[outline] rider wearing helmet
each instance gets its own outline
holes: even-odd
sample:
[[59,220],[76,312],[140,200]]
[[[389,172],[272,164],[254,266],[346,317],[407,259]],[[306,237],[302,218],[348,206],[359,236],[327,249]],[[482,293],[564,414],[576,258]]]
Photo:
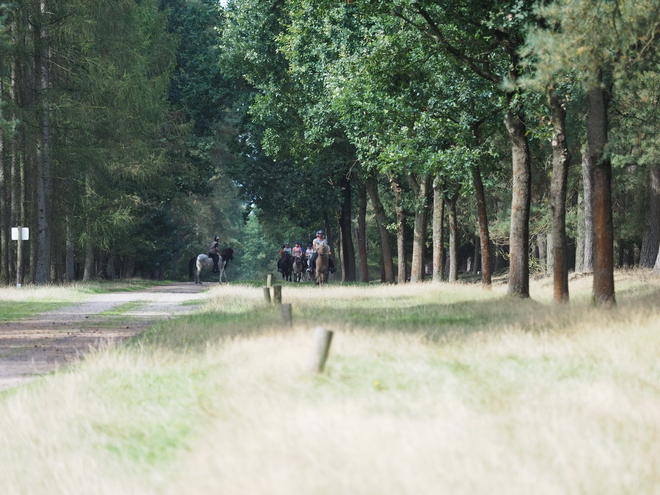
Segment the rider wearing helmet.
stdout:
[[[316,238],[314,239],[312,244],[314,252],[310,261],[308,271],[312,272],[315,266],[316,260],[318,256],[316,249],[318,246],[323,244],[328,245],[327,239],[325,239],[325,234],[323,230],[316,231]],[[328,265],[330,274],[336,271],[332,258],[328,257]]]
[[315,253],[312,242],[310,242],[307,247],[305,251],[305,269],[307,272],[311,272],[311,260],[313,256]]
[[212,242],[209,247],[208,256],[213,259],[214,263],[213,269],[213,273],[219,273],[219,269],[218,265],[220,256],[219,244],[218,246],[219,237],[215,236]]
[[281,248],[279,252],[280,256],[277,263],[278,271],[281,272],[282,270],[282,260],[291,255],[292,249],[291,251],[290,243],[286,242],[288,243],[282,244]]
[[301,246],[301,242],[300,241],[296,241],[294,247],[291,252],[291,253],[294,258],[298,256],[302,258],[304,252]]

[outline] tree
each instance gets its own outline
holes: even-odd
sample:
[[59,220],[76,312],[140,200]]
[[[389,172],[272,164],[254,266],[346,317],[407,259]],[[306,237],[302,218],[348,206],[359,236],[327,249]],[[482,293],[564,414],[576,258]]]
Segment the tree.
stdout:
[[615,303],[613,270],[614,266],[611,186],[612,170],[611,158],[608,152],[609,128],[608,111],[613,89],[625,87],[631,76],[653,52],[660,22],[655,15],[658,5],[652,0],[643,3],[627,1],[594,2],[590,0],[576,2],[559,0],[540,9],[539,14],[545,21],[545,25],[536,31],[534,44],[538,73],[547,80],[572,71],[580,76],[584,82],[588,103],[587,120],[588,152],[593,171],[594,278],[593,287],[594,299],[597,304],[610,305]]

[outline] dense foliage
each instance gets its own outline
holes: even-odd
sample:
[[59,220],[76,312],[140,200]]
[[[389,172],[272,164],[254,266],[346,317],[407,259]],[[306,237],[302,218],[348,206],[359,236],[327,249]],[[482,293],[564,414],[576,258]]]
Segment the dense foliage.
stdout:
[[[31,226],[26,278],[37,283],[99,277],[184,277],[189,257],[205,250],[214,234],[237,252],[234,276],[255,279],[273,270],[280,243],[310,240],[318,228],[327,230],[344,280],[394,280],[391,267],[396,264],[399,282],[422,280],[429,270],[454,280],[458,271],[480,275],[483,238],[495,273],[511,269],[511,292],[526,297],[530,273],[552,271],[559,242],[567,262],[560,270],[591,271],[593,262],[610,270],[617,265],[655,266],[660,242],[660,178],[657,107],[658,23],[655,2],[553,1],[538,7],[524,0],[492,2],[425,1],[233,0],[225,4],[210,0],[93,0],[22,0],[2,5],[0,52],[2,86],[0,204],[0,270],[5,283],[16,277],[16,245],[9,237],[10,226]],[[552,230],[558,221],[557,208],[565,212],[565,228]],[[566,157],[567,175],[561,179],[557,159]],[[491,263],[484,258],[484,283],[490,283]],[[595,294],[601,299],[603,287],[595,283]]]

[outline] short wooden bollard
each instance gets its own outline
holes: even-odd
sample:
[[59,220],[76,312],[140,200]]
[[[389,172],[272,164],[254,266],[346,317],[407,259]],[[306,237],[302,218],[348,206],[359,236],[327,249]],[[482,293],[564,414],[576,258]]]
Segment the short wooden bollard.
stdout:
[[270,274],[268,275],[267,276],[267,287],[269,288],[273,286],[273,276],[274,275]]
[[280,285],[274,285],[273,288],[273,298],[275,303],[277,304],[281,304],[282,302],[282,286]]
[[290,326],[292,325],[292,305],[289,303],[284,303],[286,304],[282,304],[282,316],[283,324]]
[[269,287],[263,287],[263,289],[264,299],[267,304],[271,304],[271,300],[270,289]]
[[333,335],[333,332],[321,327],[317,327],[314,332],[314,346],[312,355],[310,361],[310,372],[319,373],[323,372],[326,361],[328,357],[330,347]]

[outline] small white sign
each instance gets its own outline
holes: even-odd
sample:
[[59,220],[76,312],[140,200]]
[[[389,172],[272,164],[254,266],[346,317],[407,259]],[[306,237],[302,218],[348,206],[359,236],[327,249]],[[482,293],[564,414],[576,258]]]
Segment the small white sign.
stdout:
[[[29,228],[27,227],[22,227],[21,232],[21,236],[22,240],[29,240]],[[18,240],[18,229],[19,228],[15,227],[11,229],[12,231],[12,240]]]

